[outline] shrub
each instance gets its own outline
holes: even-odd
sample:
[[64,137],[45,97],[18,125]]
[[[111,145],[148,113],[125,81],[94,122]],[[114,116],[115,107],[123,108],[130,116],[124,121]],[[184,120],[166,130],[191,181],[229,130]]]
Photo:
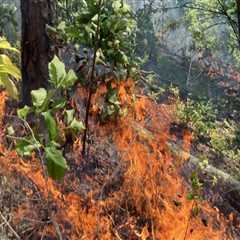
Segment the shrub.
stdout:
[[9,95],[9,96],[17,100],[19,96],[18,97],[19,93],[15,84],[13,80],[13,78],[17,81],[21,79],[21,74],[19,69],[18,68],[5,53],[5,52],[10,51],[19,54],[19,51],[15,48],[11,47],[10,43],[5,39],[0,37],[0,48],[3,52],[0,56],[0,85],[3,85],[4,89],[5,87],[7,91]]
[[186,102],[179,102],[177,108],[177,114],[180,120],[181,121],[185,123],[191,128],[192,128],[194,133],[195,137],[204,136],[209,136],[211,130],[214,129],[215,125],[216,117],[216,111],[213,106],[213,104],[209,101],[202,100],[194,101],[188,98]]
[[15,41],[17,37],[17,25],[18,25],[16,17],[17,8],[16,7],[14,4],[6,3],[2,3],[2,1],[1,0],[0,9],[0,35],[4,35],[5,36],[12,41]]
[[239,128],[235,122],[231,121],[224,120],[223,122],[217,122],[216,124],[216,128],[212,129],[210,133],[210,139],[211,145],[216,152],[225,156],[233,160],[239,160],[240,154],[238,138],[238,130]]
[[[16,148],[18,153],[23,156],[30,156],[34,152],[38,155],[41,160],[46,162],[48,173],[53,179],[61,179],[64,175],[68,167],[66,160],[61,149],[65,145],[66,137],[69,134],[73,136],[84,129],[84,124],[75,117],[75,110],[68,107],[68,100],[64,92],[72,88],[78,78],[72,70],[66,72],[64,64],[55,56],[53,60],[49,64],[49,82],[51,87],[48,90],[43,88],[31,91],[32,101],[32,106],[25,106],[17,111],[18,116],[24,124],[26,130],[23,137],[17,137],[17,141]],[[9,134],[13,135],[15,131],[11,131]],[[60,125],[59,120],[65,123]]]
[[[114,74],[115,79],[123,79],[133,71],[135,65],[134,58],[136,24],[136,22],[132,17],[132,13],[130,7],[119,0],[102,0],[102,2],[95,0],[79,1],[82,6],[81,10],[75,12],[73,24],[69,25],[66,23],[61,22],[62,30],[66,33],[69,40],[70,41],[81,47],[85,47],[85,53],[83,57],[89,62],[89,68],[92,64],[91,61],[93,57],[93,50],[96,49],[97,53],[96,64],[104,66]],[[101,6],[98,5],[102,3]]]

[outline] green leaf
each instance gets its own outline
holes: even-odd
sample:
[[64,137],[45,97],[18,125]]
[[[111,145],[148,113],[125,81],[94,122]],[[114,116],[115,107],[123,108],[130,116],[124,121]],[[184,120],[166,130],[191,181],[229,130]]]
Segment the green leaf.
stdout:
[[120,104],[120,103],[118,99],[118,90],[116,89],[110,88],[107,93],[107,99],[109,103],[116,104]]
[[0,54],[0,74],[3,73],[8,74],[13,77],[17,80],[21,79],[21,73],[19,69],[16,65],[12,63],[11,59],[6,55],[2,54]]
[[45,122],[46,126],[48,130],[50,140],[55,142],[58,137],[58,129],[57,124],[53,116],[52,116],[50,111],[48,111],[41,114],[43,115]]
[[47,98],[47,93],[46,89],[42,88],[41,88],[37,90],[32,90],[31,93],[33,106],[39,109],[40,108],[43,106]]
[[58,110],[64,108],[66,105],[66,100],[64,99],[60,99],[58,100],[53,103],[52,104],[52,109],[54,110]]
[[15,48],[11,47],[11,45],[6,39],[2,38],[0,38],[0,49],[13,51],[19,54],[20,53],[19,50],[18,50]]
[[18,117],[25,120],[27,116],[31,109],[30,107],[25,105],[23,108],[17,110],[17,113]]
[[78,132],[82,131],[86,128],[85,127],[82,121],[79,121],[74,118],[69,127],[75,131]]
[[7,129],[7,130],[8,135],[12,135],[11,136],[15,134],[15,132],[13,126],[9,126]]
[[68,88],[73,86],[77,80],[78,78],[73,70],[70,70],[67,74],[65,78],[66,79],[64,79],[62,84],[64,88]]
[[108,116],[110,116],[114,114],[115,113],[115,109],[114,105],[108,105],[106,109],[106,112]]
[[192,200],[194,199],[194,194],[192,193],[188,193],[187,196],[187,200],[191,201]]
[[52,140],[50,144],[52,145],[50,146],[55,146],[56,148],[60,148],[61,146],[61,144],[57,142],[53,141]]
[[66,110],[66,118],[68,126],[71,122],[72,122],[74,118],[75,110],[73,109],[69,110]]
[[99,48],[96,53],[96,61],[95,59],[96,63],[96,64],[100,64],[105,65],[105,61],[104,63],[105,58],[103,52],[101,48]]
[[35,142],[35,140],[31,139],[23,139],[19,141],[18,141],[16,145],[16,150],[19,155],[24,156],[31,156],[32,152],[37,149],[41,147],[41,144],[39,142]]
[[6,89],[7,93],[8,91],[9,96],[16,100],[19,100],[19,93],[17,88],[13,81],[9,78],[7,74],[3,73],[0,72],[0,85],[2,84]]
[[[17,66],[13,64],[11,60],[8,56],[4,54],[0,54],[0,84],[4,84],[3,85],[6,89],[10,97],[11,97],[16,100],[18,100],[19,94],[16,86],[10,77],[10,76],[16,78],[14,79],[19,80],[21,77],[21,73]],[[10,45],[5,40],[0,38],[0,48],[7,49],[8,49]]]
[[66,72],[64,63],[60,61],[58,57],[56,56],[55,55],[53,59],[49,64],[49,68],[50,82],[57,88],[61,87],[61,85],[64,80],[66,76]]
[[120,1],[119,0],[115,0],[112,4],[113,9],[116,11],[118,11],[121,7],[122,5]]
[[57,88],[68,88],[73,86],[78,78],[77,77],[73,70],[70,70],[67,74],[66,71],[65,66],[63,62],[62,63],[56,55],[51,62],[49,64],[49,68],[50,82]]
[[131,11],[131,7],[127,4],[123,4],[122,8],[122,12],[125,13],[130,13]]
[[82,3],[83,7],[87,7],[88,6],[86,1],[84,0],[82,0]]
[[64,177],[66,170],[70,169],[69,168],[63,155],[61,151],[57,149],[54,145],[53,145],[46,147],[45,150],[47,165],[47,169],[50,176],[55,180],[60,180]]
[[61,21],[57,27],[57,30],[65,31],[66,27],[66,22],[65,21]]

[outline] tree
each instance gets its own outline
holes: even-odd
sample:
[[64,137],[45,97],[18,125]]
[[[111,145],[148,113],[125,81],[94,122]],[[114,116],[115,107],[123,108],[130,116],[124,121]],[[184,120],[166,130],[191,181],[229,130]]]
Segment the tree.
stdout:
[[187,8],[186,15],[188,20],[190,24],[189,29],[195,42],[195,47],[199,49],[224,50],[222,49],[229,51],[230,55],[234,58],[239,65],[240,63],[239,51],[240,49],[240,0],[230,0],[226,1],[222,0],[194,0],[183,4],[182,3],[182,7]]
[[16,14],[17,8],[11,3],[4,3],[0,2],[0,36],[4,36],[13,43],[16,39],[17,31],[17,27]]
[[52,57],[52,53],[50,44],[50,40],[47,33],[46,28],[47,25],[51,25],[53,24],[55,4],[55,0],[44,0],[40,1],[32,0],[21,0],[22,26],[22,60],[21,64],[22,72],[22,99],[24,104],[30,104],[30,94],[31,90],[36,89],[40,87],[46,87],[48,78],[48,64]]
[[83,0],[78,3],[82,5],[81,11],[77,11],[74,15],[74,19],[72,24],[67,23],[65,30],[70,41],[76,43],[80,46],[84,46],[85,57],[83,56],[87,68],[87,74],[83,78],[89,92],[86,108],[85,125],[85,130],[83,140],[83,155],[85,157],[88,128],[88,122],[91,104],[91,100],[92,96],[100,82],[105,82],[107,76],[108,86],[108,93],[106,98],[110,104],[102,110],[101,115],[102,121],[114,115],[116,116],[120,110],[119,104],[117,97],[117,91],[113,90],[111,84],[111,80],[126,80],[131,74],[136,73],[135,48],[135,35],[136,23],[132,16],[131,8],[121,0]]
[[238,46],[240,50],[240,2],[239,0],[236,0],[237,12],[237,18],[238,32],[238,44],[239,46]]

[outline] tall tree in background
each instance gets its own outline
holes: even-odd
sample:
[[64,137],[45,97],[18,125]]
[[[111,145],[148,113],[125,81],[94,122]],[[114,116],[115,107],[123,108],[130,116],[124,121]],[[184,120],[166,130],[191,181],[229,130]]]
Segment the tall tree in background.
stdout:
[[195,47],[199,49],[209,49],[216,52],[220,51],[223,52],[228,53],[231,58],[236,62],[240,69],[240,57],[239,53],[240,47],[240,0],[210,0],[191,0],[193,1],[188,1],[182,4],[182,7],[187,8],[186,12],[186,16],[190,24],[188,28],[192,34],[194,40]]
[[238,34],[238,46],[240,50],[240,0],[236,0],[237,12],[237,20]]
[[46,31],[46,25],[52,25],[54,17],[55,0],[21,0],[22,26],[22,98],[24,104],[30,104],[30,94],[31,90],[36,89],[40,87],[46,87],[47,82],[48,78],[48,63],[51,58],[51,50],[50,41]]

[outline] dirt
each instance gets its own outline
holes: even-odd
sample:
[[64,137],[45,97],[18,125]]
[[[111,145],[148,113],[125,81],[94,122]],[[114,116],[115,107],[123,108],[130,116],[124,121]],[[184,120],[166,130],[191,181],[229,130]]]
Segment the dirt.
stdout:
[[[186,236],[195,240],[207,239],[226,240],[231,239],[228,229],[229,220],[221,215],[206,202],[198,202],[202,214],[193,217],[193,209],[196,203],[186,199],[187,189],[179,173],[175,161],[166,144],[170,137],[169,132],[170,124],[173,119],[173,106],[164,104],[158,105],[146,96],[139,95],[136,100],[121,89],[121,99],[128,99],[129,105],[129,112],[127,116],[117,121],[99,125],[94,116],[90,122],[91,130],[88,145],[88,158],[82,159],[81,155],[81,140],[77,140],[66,150],[66,156],[71,169],[66,175],[63,181],[55,182],[50,179],[45,181],[40,162],[33,154],[32,158],[23,159],[18,156],[11,145],[7,145],[3,140],[5,130],[2,124],[0,144],[1,151],[0,162],[1,169],[0,173],[2,181],[1,204],[1,211],[7,220],[10,215],[9,223],[21,239],[68,239],[72,240],[83,239],[137,239],[184,239]],[[190,142],[183,132],[178,137],[185,141],[183,146],[187,152]],[[13,231],[5,226],[4,230],[10,239],[16,239]],[[181,161],[186,161],[187,156],[181,156]]]

